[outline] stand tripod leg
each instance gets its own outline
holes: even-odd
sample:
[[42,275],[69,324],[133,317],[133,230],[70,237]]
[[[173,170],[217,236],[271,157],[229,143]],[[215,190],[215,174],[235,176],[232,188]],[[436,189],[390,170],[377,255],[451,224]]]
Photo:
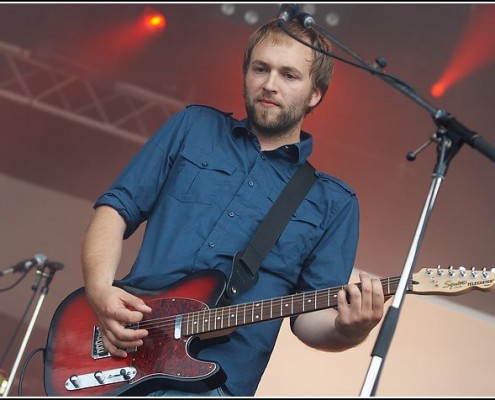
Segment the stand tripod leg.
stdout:
[[41,294],[34,312],[27,330],[25,336],[21,345],[20,350],[16,359],[12,370],[9,377],[5,390],[2,395],[3,397],[7,397],[15,377],[16,372],[21,360],[28,341],[31,335],[36,320],[46,295],[43,291]]

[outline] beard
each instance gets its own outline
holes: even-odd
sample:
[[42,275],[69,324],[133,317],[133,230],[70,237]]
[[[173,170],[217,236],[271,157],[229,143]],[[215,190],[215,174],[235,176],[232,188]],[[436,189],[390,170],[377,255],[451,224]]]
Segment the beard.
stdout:
[[253,128],[265,136],[274,137],[280,137],[294,129],[306,115],[311,97],[311,92],[306,98],[301,101],[295,101],[283,109],[278,108],[279,113],[274,115],[275,108],[264,109],[258,105],[258,100],[253,101],[245,86],[244,91],[245,106],[248,119]]

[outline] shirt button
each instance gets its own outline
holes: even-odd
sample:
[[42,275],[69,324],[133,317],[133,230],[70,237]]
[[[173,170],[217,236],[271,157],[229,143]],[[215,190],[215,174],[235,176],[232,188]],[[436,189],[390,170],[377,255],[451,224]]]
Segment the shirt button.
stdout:
[[231,211],[228,213],[229,217],[234,217],[235,215],[236,214],[232,211]]
[[264,160],[266,160],[267,157],[263,154],[262,153],[261,158]]
[[209,241],[208,246],[212,248],[215,247],[215,243],[214,242],[210,242]]
[[205,167],[209,166],[208,165],[208,162],[202,162],[202,166]]
[[248,184],[251,188],[252,187],[254,186],[254,182],[253,181],[249,181]]

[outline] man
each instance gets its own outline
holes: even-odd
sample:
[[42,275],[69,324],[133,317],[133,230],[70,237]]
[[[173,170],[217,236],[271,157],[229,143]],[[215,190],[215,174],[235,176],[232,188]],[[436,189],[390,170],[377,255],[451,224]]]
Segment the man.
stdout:
[[[312,152],[312,137],[302,130],[303,119],[325,96],[332,72],[332,60],[291,38],[273,21],[262,27],[250,37],[244,60],[244,91],[247,119],[239,121],[227,114],[206,106],[190,106],[170,118],[135,157],[108,191],[95,202],[95,213],[83,242],[81,259],[87,297],[98,318],[105,348],[115,357],[130,357],[126,350],[142,346],[151,335],[145,324],[131,330],[126,324],[145,320],[155,311],[138,296],[113,285],[124,240],[146,220],[146,230],[141,248],[131,271],[120,283],[146,290],[164,288],[200,270],[220,270],[227,278],[231,272],[233,255],[244,248],[291,176]],[[234,303],[244,303],[347,284],[353,267],[358,239],[358,203],[354,191],[337,179],[318,171],[317,179],[273,248],[263,260],[256,285],[234,299]],[[327,351],[342,351],[360,344],[382,318],[384,298],[380,280],[361,273],[361,290],[353,283],[338,292],[338,307],[301,314],[291,319],[291,327],[295,335],[308,346]],[[198,343],[196,358],[218,363],[227,376],[225,383],[217,389],[208,386],[200,395],[253,396],[271,355],[281,323],[279,319],[236,328],[225,340],[207,339]],[[326,39],[292,20],[284,26],[299,38],[328,51],[330,46]],[[153,395],[183,395],[198,390],[179,377],[181,391],[177,392],[173,378],[162,388],[152,387]]]

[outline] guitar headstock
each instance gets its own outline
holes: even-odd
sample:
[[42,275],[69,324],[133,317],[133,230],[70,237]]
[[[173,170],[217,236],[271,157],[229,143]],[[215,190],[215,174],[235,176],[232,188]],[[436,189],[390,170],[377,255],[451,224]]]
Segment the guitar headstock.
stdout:
[[475,289],[485,291],[489,291],[494,290],[495,282],[495,268],[476,270],[474,267],[469,270],[461,266],[457,268],[451,266],[447,269],[443,269],[439,266],[435,268],[426,268],[422,269],[418,272],[413,274],[413,284],[410,291],[416,294],[458,295]]

